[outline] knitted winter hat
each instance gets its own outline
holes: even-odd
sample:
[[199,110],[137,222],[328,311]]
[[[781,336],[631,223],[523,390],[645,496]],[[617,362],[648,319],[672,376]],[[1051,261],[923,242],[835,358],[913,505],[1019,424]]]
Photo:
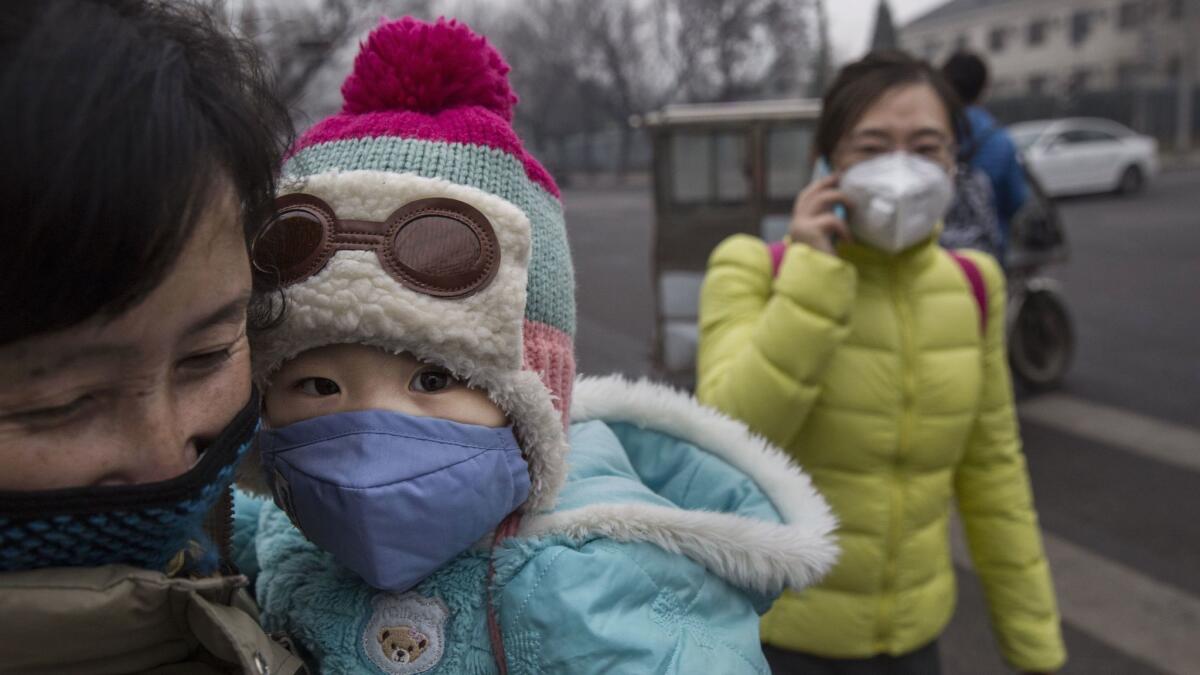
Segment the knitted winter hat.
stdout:
[[[438,364],[489,394],[515,424],[529,463],[533,485],[526,510],[548,509],[565,475],[565,429],[574,375],[574,280],[558,189],[550,175],[525,149],[510,125],[515,98],[506,77],[510,67],[486,40],[455,20],[426,23],[408,18],[382,22],[362,45],[351,74],[342,86],[343,111],[318,123],[299,139],[282,169],[280,215],[265,236],[291,236],[283,250],[300,249],[299,260],[283,260],[297,273],[285,289],[283,323],[254,340],[255,376],[262,384],[287,360],[310,348],[337,343],[369,344]],[[303,257],[322,236],[321,228],[336,234],[310,256]]]

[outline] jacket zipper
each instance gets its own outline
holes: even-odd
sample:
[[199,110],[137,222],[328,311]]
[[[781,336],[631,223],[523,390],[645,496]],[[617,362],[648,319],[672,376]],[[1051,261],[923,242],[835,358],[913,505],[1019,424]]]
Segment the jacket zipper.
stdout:
[[221,569],[223,573],[236,573],[232,559],[232,541],[233,521],[234,517],[232,487],[226,487],[220,499],[209,514],[207,524],[208,533],[217,547]]
[[903,521],[902,515],[904,504],[902,472],[902,463],[907,453],[911,435],[912,413],[915,396],[915,382],[911,319],[900,282],[900,273],[896,267],[891,267],[889,276],[892,303],[897,319],[901,342],[902,404],[896,451],[893,457],[888,528],[885,552],[885,566],[881,599],[878,618],[876,648],[880,652],[887,652],[891,634],[891,624],[895,605],[894,590],[897,573],[897,556]]

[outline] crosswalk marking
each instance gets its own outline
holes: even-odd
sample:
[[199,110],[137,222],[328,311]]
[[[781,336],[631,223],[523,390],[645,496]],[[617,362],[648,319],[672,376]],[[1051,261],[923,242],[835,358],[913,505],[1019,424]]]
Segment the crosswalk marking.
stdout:
[[[1064,620],[1094,638],[1170,673],[1195,673],[1200,660],[1200,600],[1186,592],[1148,577],[1131,568],[1098,555],[1043,530],[1045,550],[1052,572],[1061,614]],[[959,523],[955,522],[950,530],[954,562],[961,568],[972,569],[966,542]]]
[[1194,471],[1200,471],[1200,430],[1158,420],[1125,410],[1087,401],[1063,394],[1047,394],[1022,402],[1018,408],[1021,418],[1080,437]]

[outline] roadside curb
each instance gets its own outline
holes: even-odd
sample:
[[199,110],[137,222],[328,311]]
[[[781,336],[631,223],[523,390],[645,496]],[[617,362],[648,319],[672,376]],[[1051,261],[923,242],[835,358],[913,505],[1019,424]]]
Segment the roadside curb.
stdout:
[[1192,151],[1183,153],[1175,152],[1163,152],[1160,156],[1160,161],[1161,169],[1166,171],[1196,169],[1200,167],[1200,150],[1194,150]]

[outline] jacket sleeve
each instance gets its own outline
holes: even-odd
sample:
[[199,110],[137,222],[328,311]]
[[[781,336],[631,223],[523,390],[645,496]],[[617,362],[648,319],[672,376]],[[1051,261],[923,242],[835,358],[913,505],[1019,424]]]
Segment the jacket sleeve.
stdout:
[[1025,202],[1027,197],[1027,190],[1023,171],[1018,159],[1016,146],[1007,133],[1002,131],[997,134],[996,142],[1001,148],[1001,155],[1003,159],[1000,182],[996,191],[997,207],[1003,223],[1009,223]]
[[505,584],[499,613],[510,671],[594,675],[613,673],[655,673],[663,675],[689,675],[695,673],[769,673],[759,640],[759,616],[750,597],[688,559],[648,543],[623,543],[600,538],[576,544],[553,544],[539,551]]
[[991,256],[966,252],[979,267],[987,283],[989,312],[984,359],[984,390],[980,409],[955,477],[956,494],[974,565],[982,582],[988,601],[992,624],[1006,660],[1017,669],[1027,671],[1052,671],[1061,667],[1066,658],[1055,597],[1039,529],[1025,459],[1022,453],[1005,350],[1005,292],[1003,275]]
[[739,420],[774,443],[786,447],[804,423],[819,392],[819,380],[834,353],[849,332],[849,319],[855,293],[856,275],[851,264],[802,244],[789,245],[777,277],[773,279],[770,256],[762,240],[741,234],[725,241],[712,254],[702,289],[699,314],[698,377],[697,397],[704,402]]

